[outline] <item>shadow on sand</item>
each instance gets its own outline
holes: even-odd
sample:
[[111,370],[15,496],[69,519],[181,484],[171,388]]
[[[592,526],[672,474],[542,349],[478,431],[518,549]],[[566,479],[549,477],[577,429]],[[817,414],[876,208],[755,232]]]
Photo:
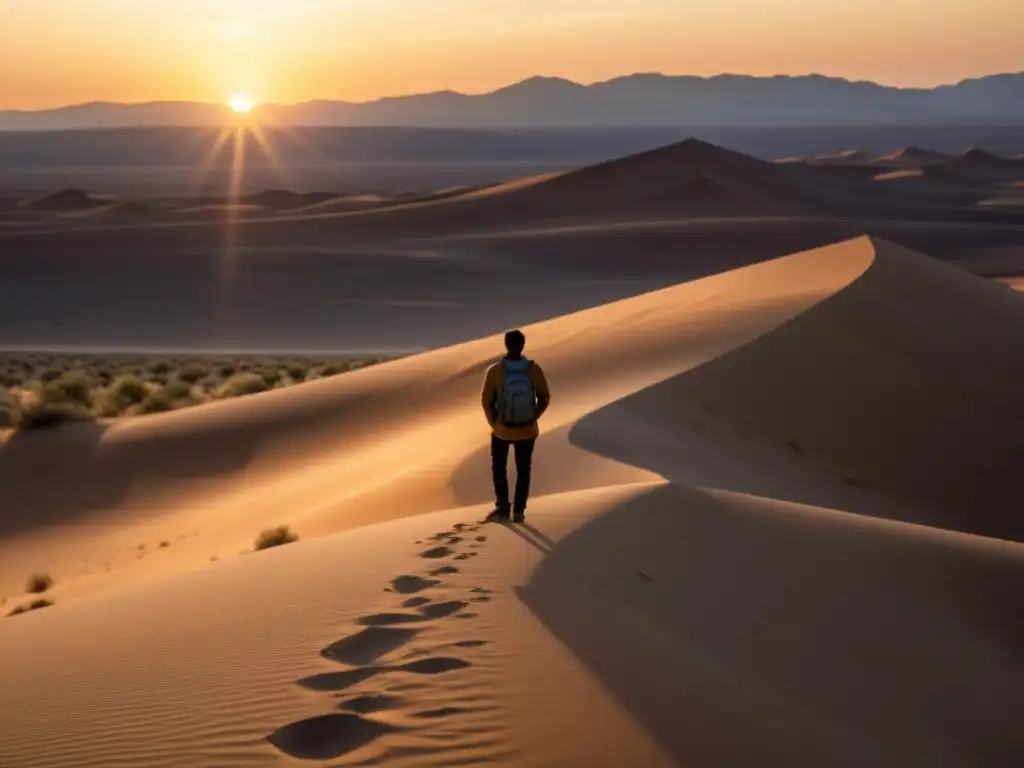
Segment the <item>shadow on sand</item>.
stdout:
[[[679,484],[730,490],[1016,541],[1024,541],[1024,475],[1017,464],[1024,451],[1024,400],[1019,394],[1024,378],[1024,359],[1011,351],[1024,328],[1024,301],[1003,287],[882,241],[875,241],[877,259],[857,280],[769,332],[687,372],[611,404],[583,418],[570,432],[570,442],[586,451],[653,472]],[[949,306],[960,306],[965,314],[949,313]],[[911,301],[906,294],[909,285],[916,291]]]
[[909,535],[903,527],[844,513],[829,513],[746,496],[717,494],[667,484],[630,500],[555,542],[531,524],[509,529],[546,555],[518,597],[593,673],[679,765],[863,766],[868,765],[1011,765],[1024,748],[1015,705],[1024,682],[1018,650],[1024,643],[1024,625],[1009,609],[1024,589],[1020,556],[1006,544],[937,533],[936,537]]
[[191,435],[166,434],[159,441],[103,441],[110,429],[101,423],[80,423],[30,432],[16,432],[0,445],[0,538],[34,528],[71,521],[86,521],[88,512],[111,508],[123,502],[131,492],[142,489],[159,494],[160,489],[183,479],[200,479],[241,470],[248,464],[254,445],[239,441],[221,441],[216,451],[198,449]]

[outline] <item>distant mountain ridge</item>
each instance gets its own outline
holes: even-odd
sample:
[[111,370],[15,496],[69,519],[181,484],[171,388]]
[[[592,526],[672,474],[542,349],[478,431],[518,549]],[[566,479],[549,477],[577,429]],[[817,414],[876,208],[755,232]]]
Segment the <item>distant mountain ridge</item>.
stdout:
[[[488,93],[471,95],[448,91],[384,98],[363,103],[323,100],[286,105],[266,104],[253,109],[254,117],[271,124],[313,126],[368,126],[494,128],[613,126],[657,127],[738,126],[896,125],[936,121],[955,123],[1024,123],[1024,72],[991,75],[933,88],[902,88],[820,75],[760,77],[728,74],[706,77],[638,73],[588,85],[560,78],[536,76]],[[196,102],[157,102],[137,104],[96,102],[38,111],[0,110],[0,130],[44,130],[90,128],[223,125],[233,117],[225,105]]]

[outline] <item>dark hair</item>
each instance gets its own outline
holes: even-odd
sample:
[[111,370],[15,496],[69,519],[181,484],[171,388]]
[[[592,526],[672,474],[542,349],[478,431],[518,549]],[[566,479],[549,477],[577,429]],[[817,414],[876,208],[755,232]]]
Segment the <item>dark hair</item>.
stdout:
[[525,347],[525,335],[519,330],[513,330],[506,333],[504,339],[506,349],[509,354],[514,355],[520,355]]

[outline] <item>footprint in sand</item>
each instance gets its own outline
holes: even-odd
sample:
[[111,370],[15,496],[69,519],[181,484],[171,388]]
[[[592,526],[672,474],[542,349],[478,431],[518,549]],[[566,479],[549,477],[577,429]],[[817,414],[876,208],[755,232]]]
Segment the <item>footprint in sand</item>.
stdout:
[[437,546],[426,550],[421,553],[419,557],[430,559],[438,559],[455,553],[448,546]]
[[465,553],[459,554],[453,559],[457,560],[466,560],[472,557],[474,557],[479,553],[475,552]]
[[432,576],[449,575],[454,574],[459,572],[459,570],[456,566],[446,565],[448,566],[443,566],[430,571],[429,575]]
[[404,575],[396,578],[391,581],[392,588],[397,592],[401,594],[411,594],[416,593],[438,585],[442,582],[434,579],[424,579],[418,576]]
[[423,616],[417,614],[394,612],[385,612],[361,617],[356,620],[357,624],[374,627],[390,626],[424,621]]
[[309,690],[327,692],[340,691],[356,685],[376,675],[380,670],[375,667],[363,667],[340,672],[322,673],[298,680],[296,684]]
[[395,708],[403,701],[398,697],[381,694],[371,695],[357,696],[345,701],[339,706],[343,709],[361,714],[369,714]]
[[463,707],[450,706],[441,708],[414,713],[414,717],[426,719],[438,719],[462,714],[470,710]]
[[268,741],[290,757],[307,760],[324,760],[335,759],[363,747],[385,734],[399,729],[393,726],[352,713],[323,715],[303,720],[284,726],[267,737]]
[[467,603],[462,601],[449,601],[445,602],[430,604],[420,608],[419,612],[426,619],[438,619],[453,615],[466,607]]
[[341,672],[322,673],[297,681],[298,685],[309,690],[327,692],[344,690],[379,674],[390,672],[405,672],[421,675],[435,675],[470,667],[470,663],[462,659],[454,657],[430,657],[396,665],[369,666]]
[[459,641],[452,644],[454,647],[463,648],[472,648],[481,647],[487,644],[489,641],[481,640],[467,640],[463,641]]
[[430,602],[430,598],[424,597],[412,597],[403,602],[402,606],[406,608],[415,608],[426,604]]
[[451,657],[434,657],[415,661],[401,665],[388,668],[392,671],[403,671],[417,674],[432,675],[440,674],[470,667],[470,663],[462,659]]
[[355,634],[342,639],[323,649],[320,653],[326,658],[353,666],[360,666],[373,663],[381,657],[397,649],[411,640],[419,631],[415,629],[371,626]]

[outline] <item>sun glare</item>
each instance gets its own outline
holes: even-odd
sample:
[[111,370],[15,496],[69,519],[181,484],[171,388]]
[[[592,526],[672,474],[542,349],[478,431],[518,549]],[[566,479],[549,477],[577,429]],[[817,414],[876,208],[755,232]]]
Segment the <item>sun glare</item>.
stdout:
[[253,108],[254,104],[250,98],[241,94],[233,94],[228,101],[229,106],[235,113],[247,113]]

